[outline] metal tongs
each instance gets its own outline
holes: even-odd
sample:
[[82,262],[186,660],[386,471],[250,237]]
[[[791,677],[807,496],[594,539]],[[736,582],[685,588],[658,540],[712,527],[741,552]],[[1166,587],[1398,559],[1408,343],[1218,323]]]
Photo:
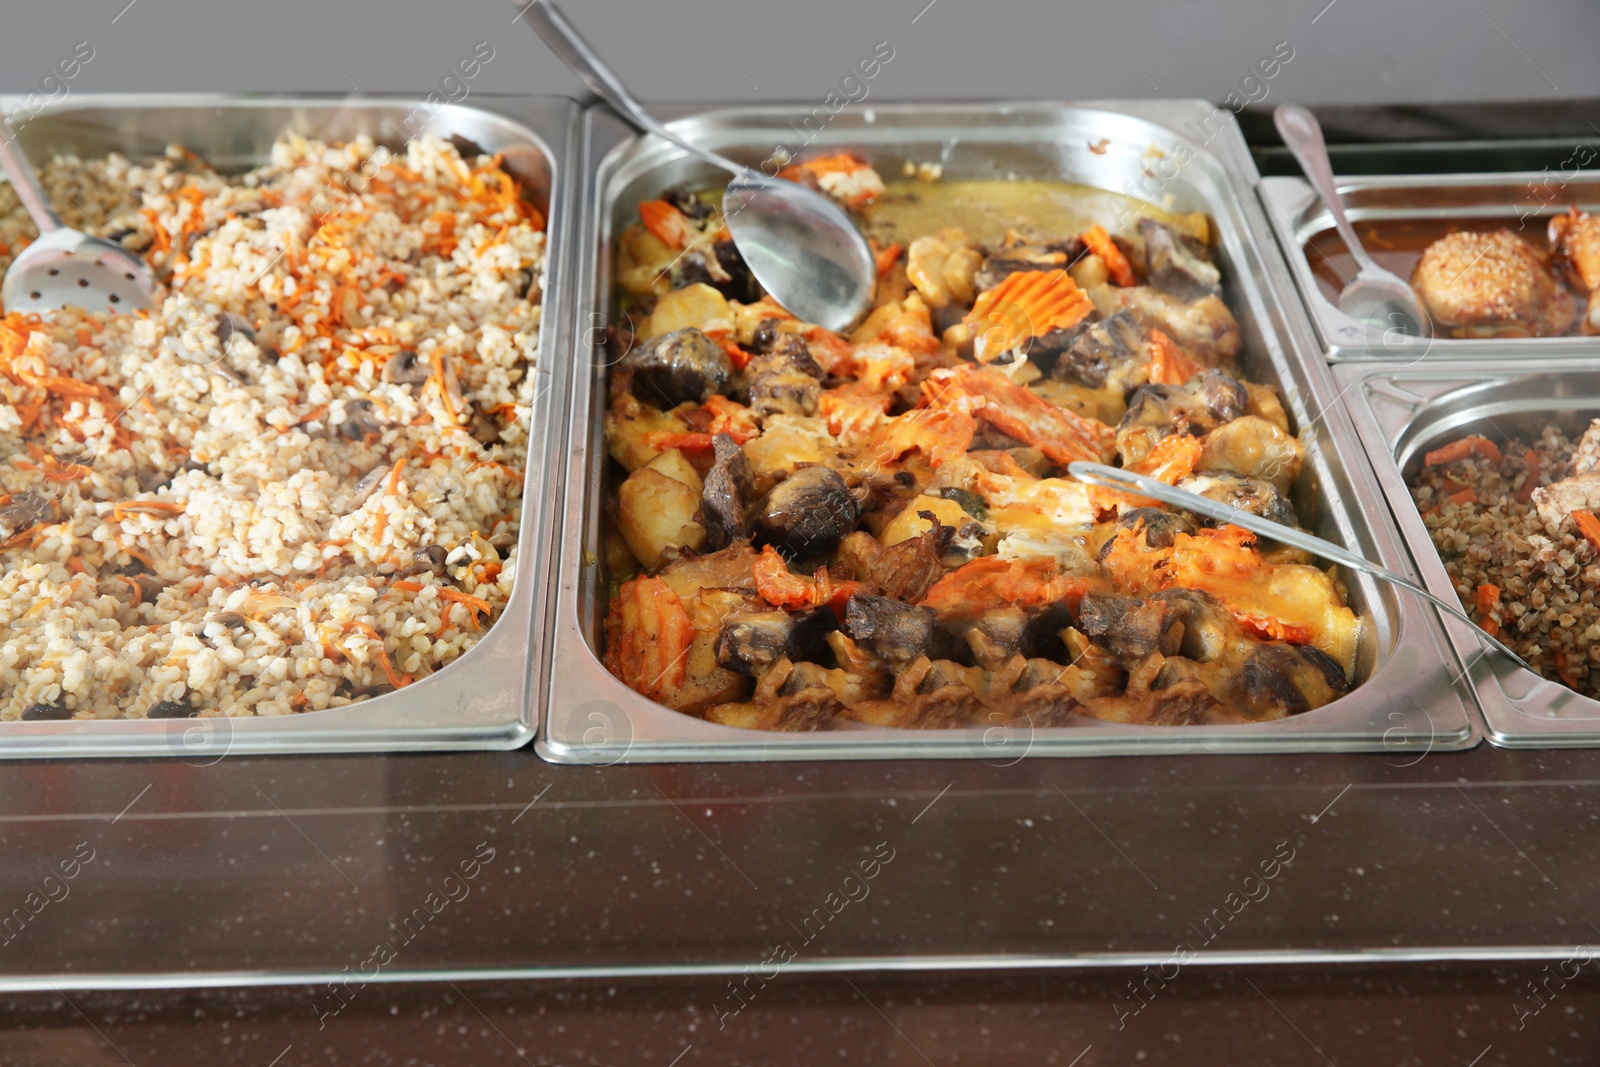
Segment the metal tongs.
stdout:
[[1506,656],[1520,667],[1532,669],[1526,662],[1502,642],[1486,631],[1455,604],[1450,603],[1403,576],[1316,536],[1130,471],[1092,462],[1075,462],[1068,465],[1068,472],[1080,481],[1155,499],[1223,523],[1229,523],[1318,556],[1370,574],[1414,593],[1471,627],[1479,640],[1489,648]]

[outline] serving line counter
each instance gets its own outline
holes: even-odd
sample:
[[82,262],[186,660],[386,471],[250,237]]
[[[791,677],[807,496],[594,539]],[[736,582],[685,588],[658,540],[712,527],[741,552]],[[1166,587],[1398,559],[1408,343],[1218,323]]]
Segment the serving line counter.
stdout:
[[[552,766],[533,751],[275,756],[210,751],[185,758],[11,761],[0,785],[0,905],[0,988],[81,1002],[113,1038],[125,1031],[95,1008],[113,995],[169,1006],[187,990],[246,987],[260,1063],[289,1043],[310,1059],[322,1032],[392,1041],[373,1005],[460,1022],[460,1045],[484,1063],[540,1051],[623,1063],[644,1059],[625,1036],[580,1047],[553,1033],[564,1014],[609,1019],[597,982],[654,1012],[638,1039],[671,1060],[714,1062],[728,1028],[764,1019],[765,1003],[814,1004],[824,1021],[850,1015],[832,989],[862,994],[901,1036],[939,1063],[955,1037],[879,996],[923,996],[932,972],[965,1004],[1005,995],[1041,1006],[1070,998],[1073,1028],[1104,1062],[1139,1051],[1174,1057],[1171,1036],[1203,1032],[1192,1013],[1210,989],[1237,1019],[1242,998],[1261,995],[1284,1048],[1311,1030],[1321,1050],[1389,1052],[1409,1041],[1389,1021],[1415,1009],[1394,999],[1417,983],[1444,999],[1452,966],[1484,1010],[1444,1018],[1418,1012],[1430,1055],[1479,1056],[1489,1044],[1513,1063],[1553,1048],[1593,1048],[1597,1023],[1585,1012],[1519,1024],[1532,1004],[1520,983],[1574,960],[1597,938],[1591,888],[1600,878],[1600,754],[1584,750],[1451,749],[1413,726],[1388,735],[1376,716],[1367,752],[1188,753],[1057,760],[1021,747],[977,751],[964,759],[629,764],[588,749],[576,766]],[[492,983],[549,979],[552,1002],[508,1001]],[[1325,975],[1383,975],[1365,1001]],[[34,1000],[41,1019],[69,1027],[64,1002]],[[1585,978],[1569,984],[1572,1006],[1593,1003]],[[1308,376],[1332,384],[1325,364],[1307,361]],[[1326,417],[1356,439],[1341,405]],[[1281,260],[1271,286],[1294,285]],[[1315,337],[1299,313],[1291,337]],[[1061,972],[1091,970],[1069,989]]]

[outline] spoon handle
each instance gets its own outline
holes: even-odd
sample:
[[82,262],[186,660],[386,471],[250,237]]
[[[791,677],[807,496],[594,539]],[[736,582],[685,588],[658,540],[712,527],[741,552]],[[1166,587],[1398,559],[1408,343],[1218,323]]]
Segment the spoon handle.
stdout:
[[679,137],[647,112],[550,0],[512,1],[522,12],[520,17],[536,31],[550,49],[582,80],[587,87],[636,126],[666,140],[700,158],[742,177],[748,172],[748,168]]
[[1147,496],[1221,522],[1237,525],[1258,534],[1373,575],[1415,593],[1473,628],[1476,637],[1524,668],[1529,667],[1516,653],[1482,628],[1456,605],[1448,602],[1407,578],[1319,537],[1127,470],[1086,462],[1073,462],[1067,469],[1078,480]]
[[33,220],[40,235],[62,228],[61,220],[52,207],[38,182],[35,172],[12,133],[4,124],[4,114],[0,111],[0,169],[4,170],[14,190]]
[[1348,251],[1362,269],[1382,270],[1365,250],[1346,215],[1331,166],[1320,125],[1315,117],[1306,109],[1291,105],[1280,105],[1275,109],[1274,118],[1276,128],[1332,214],[1337,230]]

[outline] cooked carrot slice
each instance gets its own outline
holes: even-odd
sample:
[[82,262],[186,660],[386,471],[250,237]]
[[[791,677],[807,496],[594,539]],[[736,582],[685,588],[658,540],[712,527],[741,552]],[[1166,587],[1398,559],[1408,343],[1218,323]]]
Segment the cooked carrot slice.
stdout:
[[1099,578],[1060,575],[1055,560],[1046,556],[1007,560],[997,556],[985,556],[974,560],[941,578],[928,591],[921,604],[932,608],[942,617],[968,617],[1002,605],[1029,607],[1066,600],[1069,608],[1075,611],[1084,593],[1103,583]]
[[808,174],[819,178],[827,174],[840,173],[847,174],[866,168],[868,165],[862,157],[850,152],[841,152],[833,155],[818,157],[804,162],[796,163],[784,168],[778,172],[778,177],[788,180],[798,181],[803,175]]
[[891,272],[899,259],[903,249],[901,244],[897,242],[880,251],[875,250],[876,273],[879,278],[883,278]]
[[727,433],[738,443],[743,444],[760,435],[760,429],[752,409],[720,394],[714,394],[704,404],[702,409],[712,417],[705,431],[712,435]]
[[1493,636],[1498,636],[1500,632],[1500,625],[1493,613],[1497,612],[1500,605],[1501,588],[1496,585],[1485,583],[1478,586],[1476,592],[1476,606],[1480,619],[1480,627]]
[[1528,474],[1515,495],[1516,502],[1527,504],[1531,501],[1533,491],[1538,487],[1543,474],[1536,458],[1531,451],[1524,453],[1522,457],[1528,468]]
[[[1185,434],[1173,434],[1160,440],[1145,459],[1129,468],[1136,473],[1143,474],[1169,485],[1174,485],[1192,473],[1204,450],[1201,439]],[[1158,501],[1132,493],[1097,485],[1090,487],[1089,497],[1096,510],[1104,515],[1118,510],[1161,506]]]
[[691,432],[655,431],[646,434],[645,439],[650,448],[662,452],[674,449],[685,452],[710,451],[713,447],[713,437],[710,433]]
[[912,449],[920,450],[933,468],[964,456],[977,430],[971,415],[957,409],[921,408],[887,419],[878,426],[871,442],[870,455],[874,461],[881,464],[893,462]]
[[646,229],[671,248],[683,249],[697,232],[682,213],[675,207],[663,199],[640,202],[639,211],[642,222]]
[[952,371],[938,371],[923,383],[923,391],[932,407],[953,409],[978,414],[1005,433],[1040,449],[1052,460],[1062,465],[1081,460],[1107,463],[1115,452],[1115,429],[1068,408],[1058,407],[994,370],[968,364]]
[[1286,622],[1271,616],[1232,611],[1233,617],[1245,631],[1262,640],[1279,640],[1294,644],[1310,644],[1314,635],[1310,629],[1304,626]]
[[732,338],[732,330],[725,328],[703,331],[707,337],[720,347],[728,355],[736,370],[743,370],[752,358],[752,354],[739,346]]
[[854,436],[868,431],[875,427],[885,414],[892,400],[890,395],[880,390],[864,387],[862,383],[856,382],[826,390],[821,395],[816,414],[827,421],[829,432],[836,436]]
[[1085,319],[1093,309],[1093,303],[1065,271],[1058,270],[1020,271],[1010,274],[998,284],[980,294],[963,322],[973,332],[975,357],[981,362],[989,362],[1031,338],[1040,337],[1053,329],[1070,327]]
[[659,701],[683,685],[687,672],[687,655],[696,633],[678,595],[660,578],[641,577],[623,584],[607,619],[607,666],[633,690]]
[[1478,498],[1474,489],[1470,487],[1449,495],[1445,498],[1447,502],[1457,505],[1476,503]]
[[786,561],[771,545],[764,547],[752,568],[752,572],[757,593],[773,606],[795,609],[819,606],[830,599],[826,567],[822,567],[811,580],[791,572]]
[[1151,357],[1147,365],[1147,380],[1152,384],[1183,385],[1192,377],[1205,369],[1185,353],[1169,336],[1159,329],[1152,329],[1149,345]]
[[1590,544],[1600,551],[1600,519],[1595,516],[1593,512],[1586,510],[1577,510],[1571,514],[1580,532]]
[[1097,256],[1104,262],[1111,277],[1115,284],[1122,287],[1129,287],[1137,285],[1137,279],[1128,260],[1105,229],[1098,224],[1081,233],[1081,239],[1091,252]]
[[1472,435],[1427,453],[1424,458],[1425,465],[1430,466],[1446,464],[1465,459],[1475,455],[1483,457],[1496,464],[1501,463],[1502,455],[1498,447],[1491,441],[1481,436]]

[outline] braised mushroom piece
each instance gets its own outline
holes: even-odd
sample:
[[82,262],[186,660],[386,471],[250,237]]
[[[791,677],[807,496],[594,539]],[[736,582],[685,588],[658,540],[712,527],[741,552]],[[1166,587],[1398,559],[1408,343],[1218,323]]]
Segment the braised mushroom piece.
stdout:
[[41,524],[54,521],[59,512],[55,501],[36,493],[24,491],[12,495],[7,503],[0,505],[0,541],[8,540],[21,532]]
[[446,579],[448,575],[447,562],[447,552],[441,545],[433,544],[414,549],[412,563],[396,574],[402,578],[427,574],[437,578]]
[[832,552],[844,537],[854,529],[859,519],[859,509],[841,476],[829,467],[815,466],[799,469],[771,489],[752,521],[759,537],[792,560]]
[[360,440],[370,434],[380,434],[383,430],[383,424],[377,416],[373,403],[369,400],[355,400],[343,406],[344,418],[337,428],[340,435],[350,440]]
[[1249,396],[1238,381],[1219,370],[1206,370],[1183,385],[1147,384],[1135,391],[1117,431],[1117,447],[1125,464],[1136,464],[1144,460],[1158,441],[1172,433],[1205,434],[1243,416]]
[[826,638],[839,627],[831,611],[821,608],[799,613],[783,611],[747,612],[730,615],[724,622],[716,643],[716,659],[720,666],[744,675],[759,675],[785,658],[793,662],[816,661],[831,657]]
[[61,721],[73,718],[73,714],[63,702],[55,701],[53,702],[36,702],[26,707],[20,715],[20,720],[26,722],[49,721]]
[[703,483],[701,502],[702,523],[707,533],[707,548],[712,551],[718,550],[737,540],[743,540],[751,535],[746,516],[753,490],[752,476],[747,458],[741,446],[728,434],[722,433],[713,437],[714,462]]
[[1222,471],[1209,471],[1204,473],[1192,475],[1179,481],[1177,487],[1287,526],[1298,526],[1298,520],[1292,505],[1273,483],[1264,479]]
[[1160,222],[1146,218],[1140,220],[1140,230],[1144,239],[1147,270],[1152,285],[1182,300],[1191,302],[1220,294],[1221,271],[1205,257],[1204,248],[1191,246],[1188,240]]
[[702,403],[715,394],[725,392],[733,377],[733,367],[728,354],[696,327],[687,327],[652,339],[630,351],[621,361],[620,367],[631,369],[634,395],[639,399],[665,410],[684,403]]
[[948,648],[948,642],[939,630],[937,614],[930,608],[912,605],[891,598],[858,594],[850,598],[846,606],[843,629],[852,640],[894,668],[903,668],[921,656],[936,658]]
[[410,386],[418,386],[427,381],[431,374],[431,368],[419,358],[416,352],[409,350],[403,350],[390,356],[386,361],[381,372],[381,380],[386,383]]

